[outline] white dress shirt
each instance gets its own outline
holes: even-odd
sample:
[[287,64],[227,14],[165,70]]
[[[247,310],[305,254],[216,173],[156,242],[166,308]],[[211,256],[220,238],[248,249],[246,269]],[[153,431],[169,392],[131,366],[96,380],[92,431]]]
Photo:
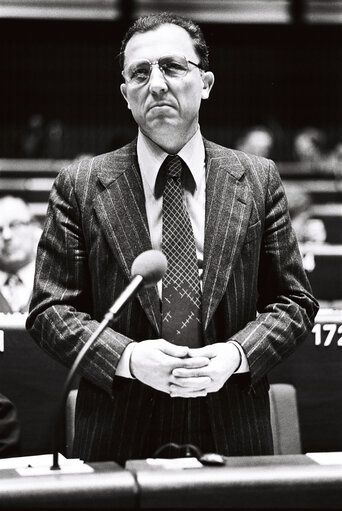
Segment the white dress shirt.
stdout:
[[[199,127],[194,135],[181,150],[177,153],[187,165],[194,179],[196,185],[193,193],[184,189],[184,198],[189,214],[194,234],[199,269],[200,283],[202,288],[203,259],[205,228],[205,201],[206,197],[205,150],[201,133]],[[157,199],[154,192],[157,177],[161,166],[168,154],[147,137],[139,129],[137,144],[137,154],[142,180],[145,197],[145,205],[149,230],[153,249],[161,250],[162,244],[162,196]],[[129,368],[130,357],[136,343],[132,342],[126,348],[117,366],[116,376],[132,377]],[[228,341],[234,343],[239,350],[241,357],[241,363],[237,372],[247,372],[249,368],[246,356],[241,346],[236,341]],[[158,281],[158,292],[162,299],[162,281]]]
[[[16,275],[20,278],[20,285],[18,288],[18,292],[19,294],[16,298],[16,306],[14,306],[13,312],[17,312],[25,306],[27,305],[30,299],[33,287],[34,274],[35,266],[35,261],[33,261],[24,267],[17,271]],[[9,274],[0,270],[0,287],[1,293],[11,306],[11,296],[10,292],[8,288],[5,284],[9,276]]]

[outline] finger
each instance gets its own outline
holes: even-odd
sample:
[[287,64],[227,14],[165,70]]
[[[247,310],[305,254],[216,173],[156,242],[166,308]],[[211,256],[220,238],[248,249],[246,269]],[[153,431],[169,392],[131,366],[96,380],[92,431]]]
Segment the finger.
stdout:
[[217,355],[214,347],[210,345],[207,345],[200,348],[193,348],[188,350],[188,356],[193,357],[207,357],[211,358]]
[[170,390],[177,390],[178,387],[181,387],[195,390],[202,389],[206,389],[208,385],[212,384],[211,383],[211,379],[209,377],[189,378],[177,378],[171,377],[170,381],[171,385],[170,386]]
[[179,367],[191,369],[202,368],[207,367],[210,361],[208,357],[201,357],[193,358],[187,357],[189,358],[183,359],[181,360],[181,364],[176,366]]
[[190,368],[179,367],[175,368],[172,372],[173,377],[183,378],[204,377],[208,377],[209,375],[207,370],[207,366],[200,368],[195,367],[194,368],[188,367]]
[[165,342],[161,344],[160,349],[163,353],[172,357],[183,358],[188,356],[188,354],[189,348],[185,346],[180,346],[172,344],[167,341],[163,341]]
[[188,398],[204,397],[207,396],[207,390],[201,389],[203,390],[198,390],[190,391],[186,389],[180,389],[178,390],[174,390],[170,393],[170,397],[175,398],[175,397]]

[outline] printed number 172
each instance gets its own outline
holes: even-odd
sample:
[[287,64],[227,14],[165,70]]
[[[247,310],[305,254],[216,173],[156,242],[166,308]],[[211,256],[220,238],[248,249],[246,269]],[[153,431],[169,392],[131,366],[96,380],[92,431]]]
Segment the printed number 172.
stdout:
[[[338,334],[342,334],[342,325],[337,326],[335,323],[329,324],[323,324],[316,323],[312,330],[315,336],[315,346],[322,345],[322,330],[327,333],[327,334],[323,343],[324,347],[330,346],[336,333]],[[337,339],[337,346],[342,347],[342,336]]]

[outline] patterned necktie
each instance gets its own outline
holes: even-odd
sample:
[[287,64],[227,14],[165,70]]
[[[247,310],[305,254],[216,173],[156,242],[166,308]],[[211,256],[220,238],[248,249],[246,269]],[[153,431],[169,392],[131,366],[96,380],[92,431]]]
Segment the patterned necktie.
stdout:
[[22,295],[23,285],[22,281],[17,274],[9,274],[7,279],[4,285],[5,296],[12,310],[12,312],[16,312],[20,311],[22,305],[23,299]]
[[180,157],[176,155],[167,157],[163,163],[166,167],[167,177],[163,195],[163,220],[162,249],[168,261],[168,268],[163,279],[162,320],[162,332],[163,338],[175,344],[193,347],[198,347],[202,345],[201,338],[201,295],[195,241],[189,214],[184,203],[182,182],[181,184],[182,162]]

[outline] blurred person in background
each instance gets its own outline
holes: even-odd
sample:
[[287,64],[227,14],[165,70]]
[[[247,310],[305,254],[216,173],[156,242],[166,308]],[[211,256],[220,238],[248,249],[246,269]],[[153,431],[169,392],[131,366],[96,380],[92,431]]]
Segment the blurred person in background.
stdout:
[[8,195],[0,198],[0,312],[9,313],[19,312],[23,313],[27,311],[32,292],[33,284],[35,260],[37,245],[41,232],[38,222],[33,217],[31,211],[27,203],[20,198]]
[[237,140],[236,145],[236,149],[245,152],[249,154],[253,154],[259,156],[266,157],[270,157],[272,149],[274,145],[274,137],[270,130],[265,126],[256,126],[247,130],[243,136]]
[[298,132],[294,139],[293,146],[294,155],[296,160],[303,162],[319,163],[325,160],[326,137],[323,131],[317,128],[311,127],[306,128]]
[[327,169],[331,171],[334,175],[336,179],[341,180],[342,178],[342,142],[338,142],[333,148],[330,152],[327,158],[326,165],[327,163]]
[[291,218],[293,228],[294,227],[299,243],[311,242],[318,243],[324,243],[327,235],[323,220],[311,218],[311,211],[312,201],[309,193],[299,187],[295,187],[287,190],[286,191],[289,207],[289,211]]
[[[41,231],[27,203],[18,197],[8,195],[0,198],[0,313],[26,313],[32,293],[36,250]],[[0,393],[0,458],[12,457],[20,455],[20,427],[16,406],[5,396]]]
[[312,249],[312,244],[320,244],[325,242],[327,235],[326,229],[323,220],[316,218],[311,218],[311,211],[312,201],[309,193],[298,186],[286,190],[286,193],[292,225],[295,230],[303,260],[303,265],[306,271],[309,272],[313,271],[315,267],[315,258]]
[[28,118],[26,126],[24,128],[23,132],[18,141],[18,146],[17,151],[20,156],[24,158],[39,158],[43,157],[44,153],[45,141],[45,121],[43,116],[39,113],[34,113]]

